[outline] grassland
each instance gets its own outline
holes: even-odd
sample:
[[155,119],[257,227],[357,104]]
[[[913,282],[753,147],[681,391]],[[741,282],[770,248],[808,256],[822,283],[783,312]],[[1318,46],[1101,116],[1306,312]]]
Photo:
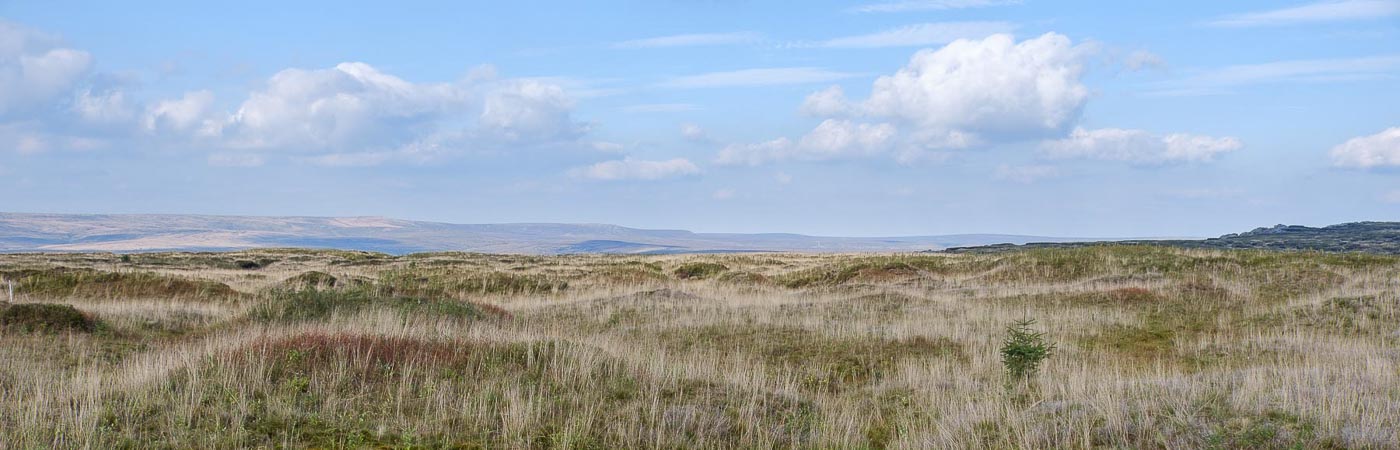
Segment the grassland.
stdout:
[[[228,253],[0,255],[0,277],[15,283],[16,302],[0,306],[0,448],[1092,448],[1396,448],[1400,438],[1400,258],[1378,255],[1170,249],[1147,246],[1097,246],[985,254],[833,255],[514,256],[446,253],[393,256],[360,252],[265,250]],[[1031,317],[1058,347],[1034,380],[1009,383],[997,353],[1006,325]]]

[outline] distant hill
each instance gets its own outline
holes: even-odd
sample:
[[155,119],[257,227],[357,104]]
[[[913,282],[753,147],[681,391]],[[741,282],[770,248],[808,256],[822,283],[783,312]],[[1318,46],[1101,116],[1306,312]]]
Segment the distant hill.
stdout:
[[695,233],[682,230],[648,230],[601,224],[518,223],[514,224],[456,224],[414,221],[377,217],[271,217],[187,215],[99,215],[0,213],[0,252],[66,252],[89,251],[133,252],[162,251],[213,251],[271,247],[303,247],[374,251],[396,254],[435,251],[542,254],[577,253],[619,253],[642,254],[741,252],[889,252],[935,250],[952,247],[1008,243],[1085,241],[1093,239],[987,234],[891,237],[830,237],[784,234]]
[[1310,250],[1336,252],[1363,252],[1387,254],[1400,254],[1400,222],[1357,222],[1318,227],[1280,224],[1272,227],[1261,227],[1248,232],[1223,235],[1219,237],[1200,240],[1164,240],[1142,241],[1137,240],[1086,242],[1035,242],[1023,244],[999,244],[983,246],[953,247],[943,251],[957,253],[986,253],[1024,248],[1076,247],[1109,243],[1166,245],[1189,248],[1226,249]]

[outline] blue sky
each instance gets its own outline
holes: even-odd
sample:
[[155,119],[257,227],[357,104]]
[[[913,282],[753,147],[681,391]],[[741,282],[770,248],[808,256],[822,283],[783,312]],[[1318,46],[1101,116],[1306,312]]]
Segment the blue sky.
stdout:
[[450,222],[587,222],[724,232],[784,232],[865,236],[986,232],[1073,236],[1209,236],[1277,223],[1318,225],[1359,220],[1400,220],[1400,0],[1350,0],[1311,2],[1075,2],[976,0],[904,0],[857,2],[672,1],[633,2],[405,2],[386,4],[251,1],[216,8],[183,2],[0,2],[0,211],[300,215],[377,215]]

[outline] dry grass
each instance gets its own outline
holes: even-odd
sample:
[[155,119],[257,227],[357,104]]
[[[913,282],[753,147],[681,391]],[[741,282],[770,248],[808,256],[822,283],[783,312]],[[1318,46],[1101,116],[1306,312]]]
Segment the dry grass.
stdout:
[[[993,255],[896,255],[514,256],[447,253],[394,257],[370,253],[267,250],[219,254],[85,255],[0,255],[0,274],[19,283],[16,304],[24,306],[0,336],[0,448],[1031,448],[1396,448],[1400,438],[1400,258],[1369,255],[1204,251],[1132,246],[1030,251]],[[1008,385],[997,353],[1006,324],[1033,316],[1059,348],[1031,384]]]

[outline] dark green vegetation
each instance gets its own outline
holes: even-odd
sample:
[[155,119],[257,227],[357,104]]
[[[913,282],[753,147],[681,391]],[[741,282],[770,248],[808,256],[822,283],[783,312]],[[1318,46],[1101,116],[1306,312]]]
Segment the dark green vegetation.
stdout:
[[956,247],[943,250],[952,253],[992,253],[1027,248],[1073,248],[1108,245],[1148,245],[1195,249],[1221,249],[1304,250],[1334,252],[1359,252],[1383,254],[1400,254],[1400,222],[1356,222],[1316,228],[1312,227],[1281,225],[1201,240],[1169,240],[1059,243],[1030,243],[1022,245],[1004,244],[970,247]]
[[92,332],[96,326],[95,322],[70,305],[65,305],[38,303],[28,303],[11,305],[7,303],[0,303],[0,331],[28,333],[32,332],[51,333],[74,332]]
[[222,283],[159,274],[152,272],[108,272],[90,269],[51,268],[45,269],[0,270],[0,279],[13,280],[16,290],[30,296],[44,298],[112,299],[121,298],[172,298],[210,300],[230,299],[240,295]]
[[677,278],[684,279],[700,279],[712,277],[728,270],[728,267],[722,264],[706,262],[685,263],[673,271]]
[[358,288],[337,291],[306,289],[292,291],[276,290],[265,294],[261,300],[249,309],[248,316],[256,321],[271,322],[291,322],[321,320],[337,315],[349,315],[369,309],[383,309],[395,311],[406,316],[443,317],[461,319],[479,319],[498,314],[468,302],[450,299],[382,295],[373,289]]
[[1000,351],[1002,362],[1010,379],[1014,382],[1018,382],[1029,379],[1039,373],[1040,367],[1044,360],[1051,356],[1056,345],[1046,341],[1045,333],[1034,331],[1031,326],[1035,323],[1034,319],[1025,319],[1016,322],[1011,326],[1007,328],[1007,334]]

